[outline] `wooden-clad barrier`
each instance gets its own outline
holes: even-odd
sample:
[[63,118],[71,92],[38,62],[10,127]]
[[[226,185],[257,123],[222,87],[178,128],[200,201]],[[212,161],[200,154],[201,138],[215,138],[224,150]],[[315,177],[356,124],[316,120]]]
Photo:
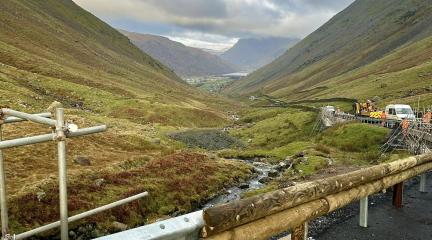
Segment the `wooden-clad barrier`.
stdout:
[[296,227],[308,221],[333,211],[360,199],[388,188],[396,184],[432,169],[432,155],[423,155],[421,156],[411,157],[393,162],[377,165],[348,173],[310,182],[300,184],[261,195],[252,197],[213,207],[204,211],[205,225],[202,232],[202,236],[211,239],[266,239],[277,234]]

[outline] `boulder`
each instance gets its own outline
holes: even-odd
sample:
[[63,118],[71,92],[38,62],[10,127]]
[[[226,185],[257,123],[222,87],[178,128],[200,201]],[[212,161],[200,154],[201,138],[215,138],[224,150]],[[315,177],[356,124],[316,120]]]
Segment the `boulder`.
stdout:
[[46,195],[45,191],[42,190],[38,192],[37,191],[36,195],[39,202],[41,202],[46,196]]
[[269,177],[264,177],[258,180],[260,181],[257,181],[263,184],[265,184],[271,181],[272,179]]
[[277,165],[276,165],[275,169],[280,172],[289,168],[291,164],[291,162],[285,161],[283,162],[281,162]]
[[88,156],[78,156],[74,158],[73,162],[76,164],[83,166],[90,166],[92,165],[90,160]]
[[112,221],[112,226],[115,230],[120,231],[124,231],[128,229],[128,226],[125,224],[115,221],[113,223]]
[[94,186],[97,187],[101,187],[105,181],[105,179],[101,178],[100,179],[96,179],[93,183]]
[[298,158],[306,156],[305,155],[305,151],[304,153],[303,151],[298,153],[294,156]]
[[268,176],[271,177],[277,177],[279,174],[280,173],[276,170],[271,170],[268,172]]

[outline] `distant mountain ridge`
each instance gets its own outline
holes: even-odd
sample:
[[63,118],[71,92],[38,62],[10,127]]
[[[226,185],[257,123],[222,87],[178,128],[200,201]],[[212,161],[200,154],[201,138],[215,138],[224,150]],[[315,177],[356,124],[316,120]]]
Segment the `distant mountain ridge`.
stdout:
[[220,57],[197,48],[189,47],[165,37],[154,35],[129,32],[124,30],[119,31],[126,36],[140,49],[169,67],[176,73],[181,76],[185,77],[202,76],[223,74],[235,72],[238,70],[230,64],[222,60]]
[[430,1],[422,0],[392,0],[386,1],[364,0],[357,0],[318,29],[293,47],[275,61],[241,80],[236,82],[225,90],[226,94],[246,96],[256,94],[265,94],[290,100],[342,97],[353,98],[365,98],[377,96],[388,102],[400,99],[406,102],[414,101],[413,96],[417,94],[423,94],[422,99],[432,99],[432,94],[428,91],[432,77],[431,73],[432,43],[432,5]]
[[269,37],[265,37],[261,38],[250,38],[240,39],[233,47],[229,49],[221,55],[221,58],[237,66],[244,71],[252,71],[261,67],[271,62],[283,54],[287,50],[300,40],[299,39],[293,38]]

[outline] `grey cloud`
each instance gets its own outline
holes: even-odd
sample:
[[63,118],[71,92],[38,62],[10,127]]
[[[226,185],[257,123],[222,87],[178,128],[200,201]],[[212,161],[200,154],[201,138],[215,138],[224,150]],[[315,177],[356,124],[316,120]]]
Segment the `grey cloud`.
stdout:
[[268,35],[290,37],[303,37],[311,32],[321,25],[336,13],[350,4],[354,0],[124,0],[120,1],[116,0],[74,0],[83,7],[105,19],[117,19],[121,18],[140,22],[158,22],[179,27],[187,31],[197,31],[207,33],[218,34],[233,37],[239,37],[255,35]]
[[147,0],[147,2],[150,2],[167,13],[173,14],[184,17],[195,17],[218,18],[222,18],[227,16],[227,7],[224,1],[218,0],[212,0],[208,1],[196,0]]

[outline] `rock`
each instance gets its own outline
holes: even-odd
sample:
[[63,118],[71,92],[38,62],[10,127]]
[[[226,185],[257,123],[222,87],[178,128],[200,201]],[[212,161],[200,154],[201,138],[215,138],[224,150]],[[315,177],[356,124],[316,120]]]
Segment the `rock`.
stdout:
[[78,229],[78,232],[82,234],[85,233],[86,233],[87,230],[86,229],[84,226],[80,226]]
[[301,159],[301,163],[307,165],[309,164],[308,157],[304,157]]
[[305,155],[305,154],[303,151],[298,153],[294,156],[298,158],[306,156]]
[[115,230],[120,231],[124,231],[128,229],[128,226],[125,224],[115,221],[113,223],[112,221],[112,226]]
[[271,181],[272,179],[269,177],[264,177],[258,180],[260,181],[257,181],[263,184],[265,184]]
[[75,239],[77,236],[77,234],[73,231],[69,231],[69,237],[73,239]]
[[96,229],[94,229],[91,233],[91,235],[90,233],[92,239],[104,236],[104,235],[100,230]]
[[252,166],[264,166],[265,164],[266,163],[254,161],[252,164],[254,165]]
[[279,174],[279,172],[275,170],[271,170],[268,172],[268,176],[271,177],[277,177]]
[[94,186],[97,187],[101,187],[105,181],[105,179],[101,178],[100,179],[96,179],[93,183]]
[[285,162],[280,162],[275,168],[276,170],[280,172],[289,168],[290,164],[290,162],[289,164],[286,160]]
[[257,174],[258,175],[262,175],[263,173],[264,172],[256,168],[253,168],[253,173]]
[[72,161],[76,164],[83,166],[91,166],[91,162],[89,158],[90,157],[84,156],[78,156]]
[[38,192],[37,191],[36,195],[39,202],[41,202],[46,196],[46,195],[45,191],[42,190]]
[[239,185],[240,190],[241,189],[245,189],[249,188],[249,184],[247,183],[243,183]]

